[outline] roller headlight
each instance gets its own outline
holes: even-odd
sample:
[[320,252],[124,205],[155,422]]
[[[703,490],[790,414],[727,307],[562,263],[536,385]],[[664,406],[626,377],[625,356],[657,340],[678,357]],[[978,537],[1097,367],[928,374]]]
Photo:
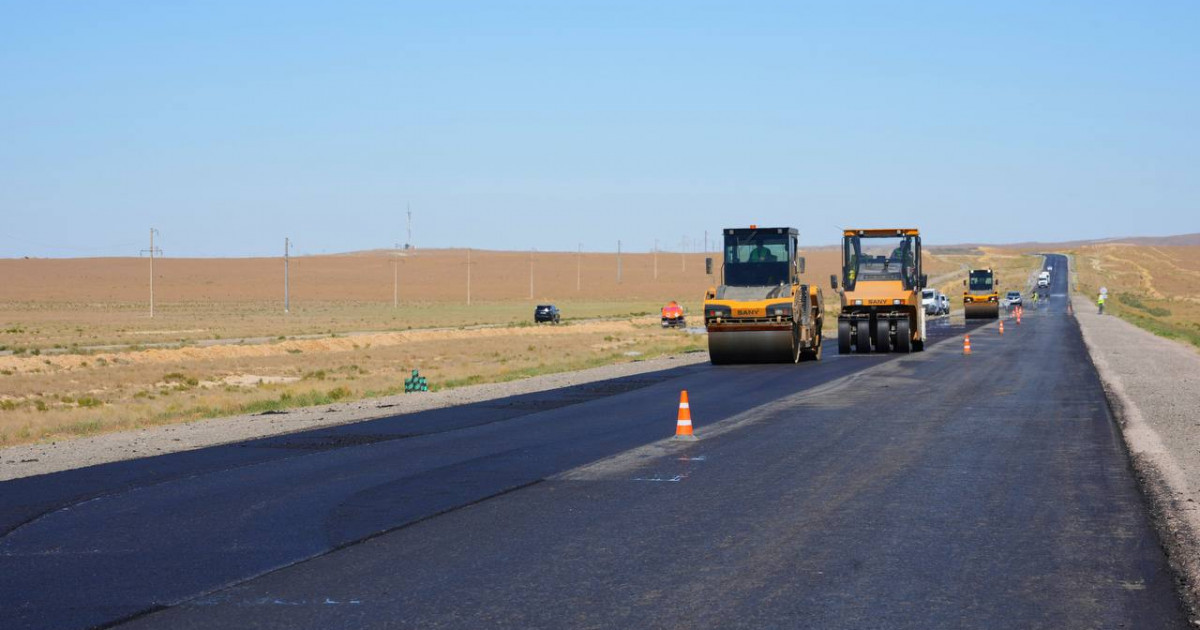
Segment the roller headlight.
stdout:
[[724,318],[728,318],[731,314],[731,307],[720,305],[705,305],[705,316],[707,319]]

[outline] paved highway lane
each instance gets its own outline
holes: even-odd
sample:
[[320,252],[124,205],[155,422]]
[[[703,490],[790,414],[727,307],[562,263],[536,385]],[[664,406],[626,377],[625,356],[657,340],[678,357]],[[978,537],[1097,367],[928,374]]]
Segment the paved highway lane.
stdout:
[[[994,325],[973,332],[974,353],[966,358],[957,343],[939,343],[924,354],[862,365],[865,369],[810,390],[787,394],[755,410],[697,430],[706,437],[698,443],[645,447],[390,533],[135,621],[132,627],[218,627],[235,624],[263,627],[711,627],[1052,628],[1183,627],[1186,621],[1096,379],[1061,297],[999,335]],[[1056,261],[1054,294],[1065,293],[1065,261]],[[692,398],[696,418],[705,418],[706,405]]]
[[[0,613],[7,627],[87,627],[111,622],[184,601],[384,532],[517,489],[586,463],[670,436],[680,388],[691,389],[693,403],[705,405],[699,427],[890,359],[886,357],[839,357],[832,353],[822,363],[791,366],[688,367],[564,389],[195,451],[0,483]],[[934,338],[947,338],[962,329],[945,321],[931,331]]]
[[[0,538],[0,611],[19,626],[70,627],[110,621],[159,605],[183,604],[136,618],[130,627],[677,627],[1178,627],[1185,620],[1089,361],[1060,297],[999,336],[993,325],[972,332],[973,356],[961,356],[961,328],[943,324],[936,333],[950,340],[901,358],[850,356],[802,366],[693,367],[608,384],[596,391],[569,390],[268,440],[218,450],[183,463],[160,457],[113,471],[114,492],[47,513]],[[689,388],[700,443],[651,443],[671,432],[678,389]],[[1055,265],[1056,293],[1066,293],[1064,260]],[[29,498],[54,475],[20,488]],[[70,479],[47,486],[69,495]],[[104,466],[75,480],[104,478]]]

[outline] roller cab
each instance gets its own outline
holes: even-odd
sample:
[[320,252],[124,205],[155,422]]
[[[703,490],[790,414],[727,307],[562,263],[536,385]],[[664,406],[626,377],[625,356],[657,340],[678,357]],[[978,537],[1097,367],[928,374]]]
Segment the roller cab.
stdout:
[[915,229],[845,229],[843,235],[843,260],[840,284],[837,276],[831,277],[831,286],[840,293],[841,310],[838,320],[838,337],[839,353],[906,352],[923,350],[926,337],[925,312],[921,300],[921,291],[928,282],[923,271],[920,233]]
[[1000,302],[998,290],[999,281],[995,279],[993,270],[989,268],[970,270],[964,284],[967,290],[963,294],[965,319],[995,319],[999,317],[999,306]]
[[793,363],[820,359],[823,300],[819,288],[799,282],[805,264],[798,254],[798,231],[793,228],[731,228],[723,231],[724,243],[720,285],[708,289],[704,305],[704,316],[708,337],[710,360],[715,364],[779,362]]

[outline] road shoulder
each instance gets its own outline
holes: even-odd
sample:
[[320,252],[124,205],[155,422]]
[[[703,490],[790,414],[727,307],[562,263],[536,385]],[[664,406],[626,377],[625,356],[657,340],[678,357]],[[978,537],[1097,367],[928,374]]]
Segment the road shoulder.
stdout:
[[1200,354],[1189,346],[1156,336],[1114,316],[1097,314],[1094,305],[1082,296],[1072,296],[1072,302],[1085,344],[1102,381],[1111,408],[1119,424],[1139,481],[1150,503],[1155,521],[1172,566],[1182,582],[1180,589],[1193,615],[1200,609],[1200,426],[1197,412],[1200,408]]

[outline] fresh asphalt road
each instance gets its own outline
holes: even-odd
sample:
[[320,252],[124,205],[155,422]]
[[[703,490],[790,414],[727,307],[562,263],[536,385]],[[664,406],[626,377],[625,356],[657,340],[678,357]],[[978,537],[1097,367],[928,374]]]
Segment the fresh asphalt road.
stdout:
[[[1054,269],[1051,304],[998,332],[995,323],[971,331],[973,354],[962,356],[962,324],[940,323],[926,352],[902,356],[836,356],[797,366],[692,366],[561,390],[8,482],[0,485],[0,619],[5,627],[81,628],[118,622],[146,628],[305,627],[584,627],[1168,628],[1186,625],[1173,583],[1077,328],[1066,312],[1066,260],[1050,256]],[[669,442],[680,389],[689,389],[699,442]]]

